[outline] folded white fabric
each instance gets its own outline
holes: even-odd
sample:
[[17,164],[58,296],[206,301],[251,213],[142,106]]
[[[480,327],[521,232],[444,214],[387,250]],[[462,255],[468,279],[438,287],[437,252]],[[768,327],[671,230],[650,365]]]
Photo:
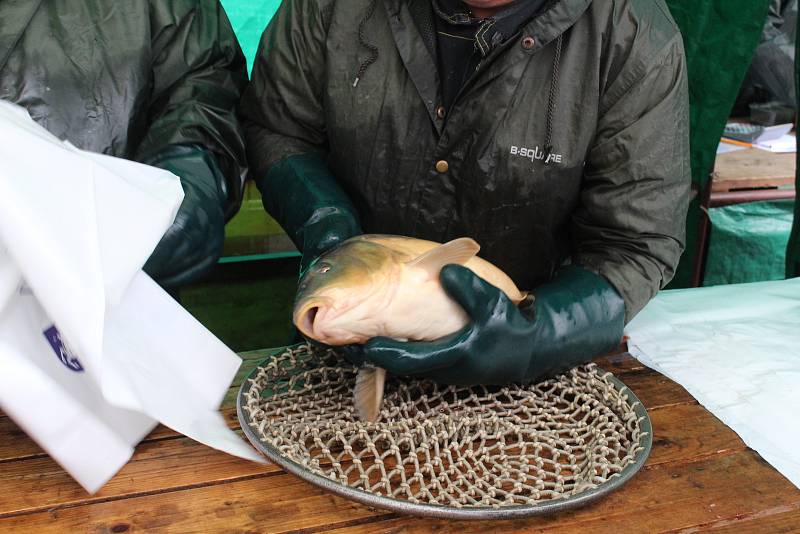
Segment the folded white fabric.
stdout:
[[746,284],[661,292],[626,328],[631,355],[682,385],[707,409],[735,431],[745,442],[793,483],[800,488],[800,415],[800,278],[783,281]]
[[173,220],[184,195],[178,178],[168,172],[121,159],[84,152],[52,136],[33,121],[23,109],[0,100],[0,350],[0,406],[90,492],[96,491],[131,457],[133,446],[159,422],[213,447],[257,461],[261,457],[226,426],[217,409],[242,361],[188,314],[140,269]]

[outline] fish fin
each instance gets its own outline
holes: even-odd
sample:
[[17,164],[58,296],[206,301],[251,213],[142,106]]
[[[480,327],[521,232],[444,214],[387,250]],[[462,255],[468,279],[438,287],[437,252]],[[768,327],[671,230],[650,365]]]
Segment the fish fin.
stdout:
[[359,420],[363,421],[372,422],[377,420],[381,409],[384,393],[384,388],[386,376],[386,372],[384,369],[375,367],[362,367],[357,373],[354,397],[354,403]]
[[480,249],[478,243],[472,239],[464,237],[453,240],[432,249],[413,260],[409,262],[409,266],[416,267],[426,270],[432,277],[436,277],[444,266],[448,264],[464,264],[476,255]]

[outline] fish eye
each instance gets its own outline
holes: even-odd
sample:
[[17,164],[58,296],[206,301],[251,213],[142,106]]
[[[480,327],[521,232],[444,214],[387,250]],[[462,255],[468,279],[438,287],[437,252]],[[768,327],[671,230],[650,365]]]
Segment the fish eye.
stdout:
[[331,269],[331,265],[326,263],[322,263],[324,264],[320,264],[318,268],[318,272],[323,274],[329,272]]

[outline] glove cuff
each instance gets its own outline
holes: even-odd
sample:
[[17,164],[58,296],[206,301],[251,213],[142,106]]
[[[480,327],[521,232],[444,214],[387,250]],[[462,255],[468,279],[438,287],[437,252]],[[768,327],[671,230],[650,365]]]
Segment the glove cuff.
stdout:
[[323,228],[335,222],[343,229],[337,232],[348,237],[361,233],[356,209],[329,169],[321,155],[313,153],[290,156],[273,164],[266,175],[256,182],[262,194],[264,207],[278,222],[300,250],[304,250],[305,236],[310,230]]
[[144,266],[145,271],[165,287],[175,287],[195,281],[209,272],[217,262],[222,252],[225,220],[224,210],[227,199],[227,184],[213,153],[195,145],[173,145],[144,160],[144,163],[169,171],[179,177],[184,191],[184,199],[173,223]]
[[213,153],[197,145],[172,145],[142,161],[143,163],[169,171],[179,177],[185,190],[189,187],[194,187],[202,190],[205,196],[217,199],[220,209],[224,209],[228,196],[228,185],[224,176]]
[[537,345],[540,351],[532,360],[528,375],[556,374],[577,365],[589,362],[592,358],[616,348],[622,340],[625,316],[625,303],[611,284],[603,277],[580,266],[572,265],[561,270],[553,281],[540,287],[535,293],[536,299],[533,308],[538,339],[548,339],[547,346]]

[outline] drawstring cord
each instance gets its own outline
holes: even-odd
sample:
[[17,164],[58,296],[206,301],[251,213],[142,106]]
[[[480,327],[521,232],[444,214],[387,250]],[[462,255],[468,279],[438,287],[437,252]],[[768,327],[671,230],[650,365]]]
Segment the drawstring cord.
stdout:
[[368,50],[370,54],[368,58],[362,62],[357,73],[352,86],[356,87],[368,68],[378,59],[379,54],[378,47],[367,42],[364,35],[364,31],[367,23],[374,13],[376,6],[377,0],[372,0],[365,15],[359,23],[358,36],[360,45]]
[[546,123],[546,128],[545,151],[547,155],[545,162],[550,163],[550,157],[553,153],[552,138],[553,122],[559,87],[559,68],[562,51],[563,39],[563,34],[557,38],[550,89],[548,100],[548,105]]

